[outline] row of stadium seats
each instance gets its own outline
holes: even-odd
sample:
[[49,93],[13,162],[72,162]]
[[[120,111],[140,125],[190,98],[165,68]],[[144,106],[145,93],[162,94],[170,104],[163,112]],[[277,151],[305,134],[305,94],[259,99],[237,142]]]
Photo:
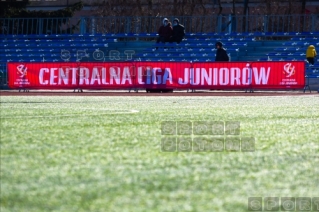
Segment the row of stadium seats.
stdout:
[[[99,41],[104,41],[113,42],[111,41],[117,42],[117,38],[116,37],[112,38],[109,38],[102,35],[97,35],[93,37],[54,37],[38,36],[33,38],[31,37],[18,37],[20,38],[12,37],[5,37],[1,38],[3,43],[10,42],[28,42],[32,41],[39,42],[45,41],[49,42],[54,41],[54,42],[59,41],[76,41],[80,42]],[[214,41],[219,38],[221,38],[221,36],[217,37],[188,37],[184,40],[191,42],[202,41]],[[222,38],[226,41],[254,41],[255,39],[256,38],[246,37],[224,37],[226,38]],[[152,37],[155,38],[159,35],[156,35]],[[122,37],[117,37],[120,38]]]
[[45,47],[62,47],[66,46],[68,47],[72,46],[79,47],[83,47],[81,46],[87,47],[106,46],[106,47],[110,44],[107,42],[96,43],[90,42],[82,43],[82,44],[78,42],[66,41],[68,42],[59,42],[53,43],[55,42],[49,43],[27,43],[14,43],[0,44],[0,47],[3,48],[26,48]]
[[[7,49],[12,48],[26,48],[47,47],[108,47],[110,43],[106,42],[97,43],[97,42],[91,43],[93,42],[83,42],[83,43],[75,41],[68,41],[64,42],[60,42],[56,43],[52,42],[48,43],[43,43],[45,42],[39,43],[9,43],[5,44],[1,43],[0,47]],[[213,48],[215,47],[215,43],[211,42],[195,42],[183,41],[183,43],[171,45],[168,44],[164,46],[165,45],[157,45],[155,46],[162,47],[177,47],[198,48]],[[242,47],[247,46],[247,42],[225,42],[224,44],[227,46],[235,46]]]
[[306,41],[291,41],[283,42],[282,45],[287,46],[307,46],[312,44],[313,45],[319,45],[319,41],[317,42],[312,42],[308,40]]
[[290,39],[293,41],[308,41],[315,42],[319,42],[319,38],[318,37],[314,37],[310,36],[308,37],[300,37],[302,38],[298,37],[294,37]]
[[[239,33],[235,32],[229,33],[214,33],[216,32],[208,33],[204,33],[198,32],[200,33],[186,33],[186,37],[225,37],[246,37],[269,36],[292,36],[296,37],[311,36],[319,36],[319,32],[245,32]],[[0,39],[7,38],[37,38],[41,37],[54,38],[87,37],[93,37],[100,36],[112,38],[115,37],[156,37],[158,33],[106,33],[102,34],[53,34],[45,35],[47,34],[37,35],[3,35],[5,34],[0,35]]]

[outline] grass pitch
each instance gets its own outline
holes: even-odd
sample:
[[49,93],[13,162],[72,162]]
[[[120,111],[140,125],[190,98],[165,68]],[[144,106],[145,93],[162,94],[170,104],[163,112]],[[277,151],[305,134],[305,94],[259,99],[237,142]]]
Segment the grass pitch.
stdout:
[[[22,212],[64,211],[68,212],[149,211],[248,211],[248,197],[319,197],[319,96],[253,97],[51,97],[9,97],[1,96],[1,212],[17,211]],[[255,152],[161,152],[161,125],[163,121],[240,121],[240,136],[255,137]]]

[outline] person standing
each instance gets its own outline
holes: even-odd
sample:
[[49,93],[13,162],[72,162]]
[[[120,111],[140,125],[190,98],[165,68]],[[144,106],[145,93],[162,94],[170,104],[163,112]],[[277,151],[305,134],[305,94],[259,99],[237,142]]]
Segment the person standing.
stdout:
[[315,58],[317,54],[314,46],[313,45],[309,45],[309,47],[307,49],[306,54],[306,58],[309,64],[315,65],[314,64],[314,58]]
[[170,39],[170,43],[175,42],[179,44],[181,42],[185,35],[185,27],[183,25],[179,24],[179,19],[175,18],[173,22],[173,33],[171,38]]
[[158,32],[159,36],[156,43],[158,43],[163,42],[161,43],[169,42],[170,38],[172,35],[173,30],[171,26],[171,24],[167,18],[164,18],[163,21],[163,25],[159,28]]
[[215,61],[229,61],[229,57],[226,51],[223,47],[222,43],[220,42],[216,42],[215,46],[217,50],[216,49],[216,54]]

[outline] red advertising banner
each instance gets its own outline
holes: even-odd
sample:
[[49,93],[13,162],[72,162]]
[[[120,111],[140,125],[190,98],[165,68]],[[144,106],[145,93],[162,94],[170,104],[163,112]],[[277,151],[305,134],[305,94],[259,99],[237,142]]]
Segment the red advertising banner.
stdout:
[[204,85],[207,86],[212,86],[215,88],[246,88],[248,87],[262,89],[274,89],[297,88],[303,88],[305,83],[305,63],[302,61],[286,61],[270,62],[242,62],[220,63],[198,63],[194,64],[194,70],[189,73],[193,81],[190,81],[191,87],[198,88]]
[[204,62],[200,63],[176,62],[83,62],[79,63],[75,62],[49,63],[20,63],[12,62],[8,64],[9,88],[16,88],[43,89],[73,89],[77,88],[90,89],[115,89],[138,88],[158,88],[181,89],[195,88],[200,89],[234,89],[241,88],[245,89],[249,88],[260,89],[278,89],[303,88],[305,83],[305,65],[303,61],[280,61],[276,62],[268,61],[266,62]]

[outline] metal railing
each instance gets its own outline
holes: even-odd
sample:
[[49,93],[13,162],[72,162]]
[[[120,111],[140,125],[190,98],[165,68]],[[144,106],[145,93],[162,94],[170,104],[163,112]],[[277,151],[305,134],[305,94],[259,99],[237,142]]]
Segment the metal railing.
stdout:
[[[26,35],[31,34],[82,34],[87,33],[91,34],[102,33],[156,33],[159,27],[162,23],[162,17],[142,16],[144,17],[90,17],[68,18],[12,18],[0,19],[0,34],[9,35],[13,35],[22,34]],[[319,16],[314,14],[309,15],[252,15],[246,16],[242,15],[196,16],[166,17],[171,21],[175,18],[179,18],[181,24],[185,26],[186,32],[190,33],[233,32],[241,33],[246,32],[308,32],[319,31]]]
[[79,25],[82,18],[5,18],[7,19],[1,18],[0,21],[0,34],[10,35],[13,34],[17,35],[18,34],[26,35],[31,34],[72,34],[79,33]]

